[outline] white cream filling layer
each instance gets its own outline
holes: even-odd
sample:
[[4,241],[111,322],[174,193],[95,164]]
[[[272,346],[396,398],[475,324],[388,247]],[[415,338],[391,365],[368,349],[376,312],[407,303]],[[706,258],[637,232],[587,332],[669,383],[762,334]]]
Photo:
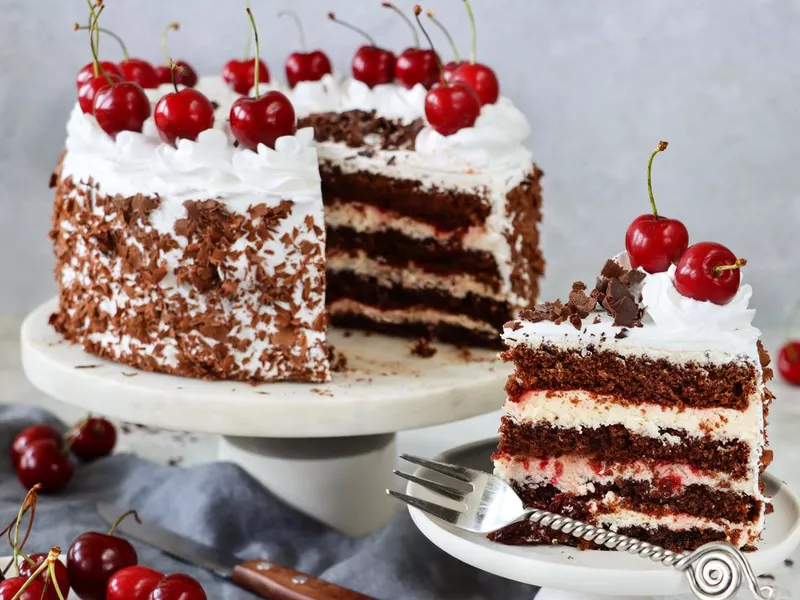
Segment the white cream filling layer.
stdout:
[[702,485],[726,491],[742,493],[764,499],[758,491],[757,476],[741,480],[734,479],[725,473],[700,470],[684,464],[654,464],[643,461],[624,463],[604,463],[598,467],[592,464],[588,458],[579,456],[563,456],[558,458],[538,459],[519,459],[507,456],[502,456],[494,461],[494,474],[508,481],[534,486],[549,485],[555,486],[564,493],[580,496],[594,493],[597,485],[613,484],[616,480],[657,482],[665,480],[683,487],[694,485]]
[[375,278],[383,287],[401,286],[407,289],[418,289],[443,291],[456,298],[463,298],[469,293],[505,302],[505,296],[495,292],[487,285],[476,280],[468,274],[439,275],[427,272],[413,265],[403,268],[399,268],[381,263],[369,258],[364,252],[360,251],[353,256],[343,253],[328,253],[327,260],[328,272],[351,272],[361,276]]
[[556,427],[590,429],[612,425],[621,425],[635,434],[660,439],[667,443],[678,443],[681,439],[660,430],[667,429],[681,430],[694,437],[705,437],[721,440],[740,440],[752,445],[760,445],[763,440],[762,426],[763,410],[759,392],[749,398],[748,408],[743,411],[720,408],[680,408],[649,403],[645,404],[621,404],[617,397],[578,390],[560,391],[527,391],[518,402],[507,400],[503,410],[518,423],[533,424],[545,422]]
[[478,321],[462,315],[456,315],[428,308],[393,310],[384,310],[360,303],[350,299],[341,299],[329,304],[328,311],[330,315],[353,314],[361,314],[377,322],[395,324],[419,323],[432,324],[446,324],[460,327],[478,332],[494,335],[498,332],[493,326],[483,321]]

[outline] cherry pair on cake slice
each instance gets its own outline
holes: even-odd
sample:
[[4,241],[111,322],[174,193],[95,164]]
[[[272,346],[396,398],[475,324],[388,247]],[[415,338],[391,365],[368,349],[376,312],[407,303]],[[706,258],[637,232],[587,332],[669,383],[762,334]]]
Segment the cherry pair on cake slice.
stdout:
[[435,84],[439,77],[439,59],[433,49],[421,49],[418,32],[409,18],[396,6],[389,2],[383,2],[382,6],[396,12],[408,25],[413,32],[414,46],[404,49],[396,59],[395,78],[405,87],[410,89],[419,84],[429,89]]
[[[251,54],[251,41],[252,37],[249,31],[246,40],[244,56],[243,60],[233,59],[227,62],[223,68],[222,77],[226,84],[236,92],[241,95],[246,95],[250,92],[257,74],[258,82],[269,83],[270,79],[270,74],[267,65],[257,57],[255,61],[250,58]],[[246,0],[245,5],[249,9],[249,0]],[[248,22],[248,27],[252,26]]]
[[214,107],[208,98],[198,90],[188,87],[178,90],[178,75],[183,68],[173,62],[169,71],[173,74],[172,83],[175,91],[165,95],[158,102],[155,107],[154,116],[155,123],[160,136],[165,143],[175,146],[178,139],[196,140],[200,133],[212,128],[214,124]]
[[[475,90],[468,84],[458,81],[448,81],[438,56],[434,53],[440,73],[440,82],[427,92],[425,100],[425,113],[430,126],[439,133],[446,136],[452,135],[465,128],[473,126],[480,114],[481,102]],[[417,4],[414,8],[415,17],[419,26],[433,50],[433,44],[431,39],[420,20],[421,7]]]
[[301,51],[291,53],[287,59],[285,66],[286,77],[291,88],[304,81],[319,81],[324,75],[332,73],[332,65],[327,55],[320,50],[307,51],[306,39],[302,23],[297,14],[291,11],[281,11],[278,17],[289,16],[295,22],[300,40]]
[[168,47],[168,35],[170,31],[177,31],[181,28],[179,22],[171,22],[164,30],[162,34],[162,49],[166,60],[166,64],[154,68],[160,84],[177,84],[192,88],[196,86],[198,81],[198,77],[196,72],[186,61],[174,61],[171,59]]
[[[296,118],[293,106],[285,95],[276,91],[271,91],[261,95],[259,91],[259,70],[253,67],[254,74],[253,87],[255,91],[255,97],[242,97],[235,101],[230,112],[230,124],[232,132],[240,145],[256,152],[260,143],[274,149],[278,138],[293,135],[296,131]],[[254,34],[255,46],[254,66],[259,64],[260,47],[258,33],[252,11],[248,5],[246,9]]]
[[365,31],[349,23],[337,19],[334,13],[330,12],[327,16],[330,20],[356,32],[366,38],[369,44],[359,47],[353,57],[351,65],[353,77],[373,89],[376,85],[392,83],[395,78],[396,58],[393,52],[378,47],[374,39]]
[[477,29],[474,15],[469,0],[463,0],[468,13],[471,29],[471,53],[470,60],[453,66],[449,76],[451,80],[464,83],[472,87],[476,92],[482,105],[492,104],[496,103],[499,97],[499,82],[494,70],[487,66],[477,62]]

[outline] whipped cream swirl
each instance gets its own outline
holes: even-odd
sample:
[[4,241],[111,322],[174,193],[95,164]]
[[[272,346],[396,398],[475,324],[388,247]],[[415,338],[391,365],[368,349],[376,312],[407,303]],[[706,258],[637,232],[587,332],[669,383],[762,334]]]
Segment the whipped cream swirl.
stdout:
[[642,290],[643,302],[649,315],[657,326],[678,330],[692,331],[694,334],[706,332],[730,332],[737,331],[749,336],[758,337],[759,333],[752,323],[756,310],[747,308],[752,294],[751,285],[741,285],[735,296],[728,304],[722,305],[700,301],[681,295],[675,287],[674,276],[676,269],[673,264],[667,272],[647,275]]

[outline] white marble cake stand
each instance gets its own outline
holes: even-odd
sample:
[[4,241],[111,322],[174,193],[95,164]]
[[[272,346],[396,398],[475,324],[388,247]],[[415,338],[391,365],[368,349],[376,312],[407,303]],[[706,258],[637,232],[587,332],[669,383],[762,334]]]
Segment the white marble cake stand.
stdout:
[[359,536],[387,523],[397,508],[385,495],[396,459],[395,432],[446,423],[489,412],[502,405],[503,387],[509,368],[495,360],[495,351],[474,349],[466,359],[455,347],[439,344],[435,356],[425,359],[411,355],[409,340],[353,332],[348,338],[343,331],[331,330],[330,342],[348,358],[349,372],[335,374],[331,383],[314,385],[281,383],[253,386],[246,383],[202,381],[141,371],[90,356],[78,346],[65,343],[47,322],[57,305],[56,298],[35,309],[22,324],[21,341],[23,369],[31,383],[49,396],[92,412],[152,427],[200,433],[221,433],[220,459],[237,462],[281,498],[302,511],[346,533]]
[[[541,598],[564,600],[600,600],[623,596],[658,597],[687,594],[686,598],[692,598],[686,574],[643,558],[622,552],[591,550],[581,551],[567,546],[510,546],[491,542],[483,535],[466,532],[429,516],[414,508],[409,508],[414,523],[426,537],[445,552],[474,567],[517,581],[546,588]],[[765,530],[757,550],[745,554],[756,576],[772,571],[794,552],[800,543],[800,500],[787,486],[771,475],[765,474],[767,493],[772,496],[774,511],[767,516]],[[441,455],[436,459],[485,471],[491,471],[490,457],[499,441],[494,438],[454,448]],[[442,499],[413,483],[405,486],[410,495],[443,503]],[[447,482],[442,476],[422,468],[411,470],[421,477]],[[752,598],[745,579],[737,598]],[[773,585],[773,580],[761,580],[760,585]]]

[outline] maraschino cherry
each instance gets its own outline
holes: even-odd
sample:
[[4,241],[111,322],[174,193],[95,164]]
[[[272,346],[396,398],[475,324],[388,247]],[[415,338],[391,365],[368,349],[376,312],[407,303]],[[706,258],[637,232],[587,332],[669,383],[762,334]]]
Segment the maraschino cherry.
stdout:
[[[166,26],[162,34],[162,48],[167,64],[155,67],[156,73],[160,84],[165,84],[176,83],[191,88],[196,87],[198,80],[197,72],[185,61],[173,61],[170,57],[168,46],[168,35],[170,31],[178,31],[181,25],[177,22],[173,22]],[[178,66],[178,69],[173,69],[172,65]]]
[[124,568],[136,565],[138,561],[137,554],[131,543],[124,539],[113,535],[117,527],[124,518],[133,515],[138,521],[138,516],[133,510],[122,515],[106,534],[95,532],[86,532],[77,537],[70,546],[67,556],[67,566],[70,582],[77,595],[83,600],[105,600],[108,582],[114,574]]
[[[432,128],[439,133],[446,136],[451,135],[464,128],[473,126],[479,116],[481,108],[480,100],[476,92],[471,86],[459,81],[447,82],[441,63],[437,58],[441,80],[426,94],[425,103],[425,111],[426,117]],[[421,8],[418,4],[414,9],[415,17],[429,44],[433,47],[431,39],[420,21]]]
[[82,461],[89,462],[110,455],[116,445],[117,435],[114,425],[106,419],[90,416],[82,421],[69,436],[69,443],[71,451]]
[[685,251],[678,262],[674,276],[676,290],[684,296],[701,301],[706,301],[721,305],[729,303],[737,293],[741,279],[740,269],[747,264],[745,259],[739,258],[723,245],[715,242],[701,242],[692,245]]
[[453,58],[450,62],[444,64],[443,68],[445,73],[445,77],[449,79],[455,71],[462,63],[461,57],[454,40],[448,29],[435,17],[435,12],[429,9],[426,13],[429,18],[440,30],[446,38],[451,47]]
[[108,582],[106,592],[106,600],[150,600],[152,592],[165,577],[165,575],[145,566],[136,565],[121,569],[112,575]]
[[10,454],[12,464],[16,469],[22,455],[29,446],[41,440],[50,440],[59,446],[63,444],[63,439],[62,434],[58,430],[51,426],[43,424],[38,424],[26,428],[16,435],[12,443]]
[[452,72],[452,80],[461,81],[471,86],[477,92],[482,105],[493,104],[499,99],[499,82],[494,70],[487,66],[477,62],[477,30],[474,15],[469,0],[463,0],[469,16],[472,40],[470,61],[461,64]]
[[287,81],[292,89],[300,82],[305,81],[319,81],[324,75],[332,73],[332,65],[327,55],[321,50],[308,51],[302,22],[296,13],[289,11],[280,11],[279,17],[288,16],[293,19],[297,27],[302,51],[291,53],[287,59],[285,66]]
[[160,136],[165,143],[172,145],[176,145],[178,139],[196,140],[200,133],[213,127],[214,121],[214,107],[208,98],[199,91],[189,87],[179,90],[177,86],[177,73],[181,68],[173,63],[171,71],[176,74],[173,80],[174,91],[162,97],[156,105],[154,113],[154,120]]
[[[296,118],[293,106],[286,96],[274,90],[262,95],[259,94],[259,72],[253,67],[255,97],[242,97],[236,100],[232,106],[229,119],[231,130],[240,145],[256,152],[260,143],[274,149],[277,138],[293,135],[296,131]],[[260,47],[257,29],[251,8],[247,6],[246,10],[253,28],[255,43],[255,65],[259,62]]]
[[677,264],[689,244],[689,234],[684,224],[680,221],[659,215],[653,195],[651,175],[653,160],[658,153],[666,150],[668,143],[662,140],[649,158],[647,170],[647,182],[648,192],[652,209],[652,214],[641,215],[632,222],[626,233],[626,247],[631,263],[634,268],[640,267],[650,274],[667,271],[672,264]]
[[395,77],[396,57],[392,52],[378,47],[371,36],[363,30],[349,23],[337,19],[334,13],[330,11],[327,18],[363,36],[369,41],[369,45],[359,47],[352,59],[351,67],[354,78],[372,88],[378,85],[392,83]]
[[414,46],[404,49],[397,58],[395,72],[395,78],[405,87],[410,89],[419,84],[423,85],[426,89],[430,89],[439,78],[439,60],[435,52],[431,49],[421,49],[418,32],[409,18],[396,6],[389,2],[383,2],[382,6],[396,12],[408,25],[413,32]]
[[[259,81],[265,83],[269,83],[270,79],[270,74],[267,65],[259,59],[254,62],[251,58],[251,31],[248,31],[245,45],[244,60],[238,60],[234,59],[229,61],[224,65],[222,75],[223,79],[229,87],[241,95],[247,95],[251,89],[256,73],[256,65],[258,65],[257,71]],[[249,0],[246,0],[245,5],[249,9]]]

